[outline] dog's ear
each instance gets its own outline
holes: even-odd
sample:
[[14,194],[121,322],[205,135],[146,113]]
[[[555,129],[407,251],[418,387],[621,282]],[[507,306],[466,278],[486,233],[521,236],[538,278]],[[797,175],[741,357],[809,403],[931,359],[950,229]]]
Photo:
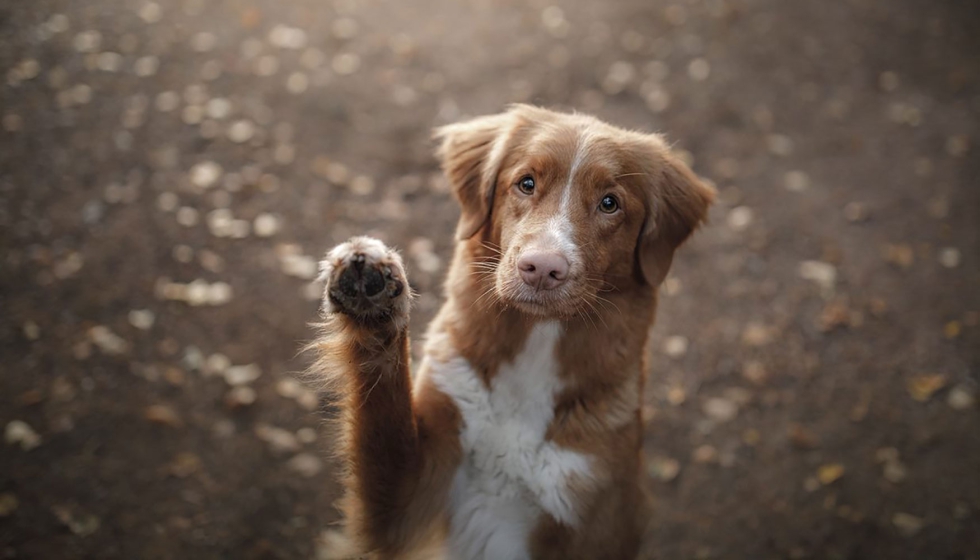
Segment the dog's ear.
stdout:
[[706,219],[709,207],[714,200],[716,192],[714,188],[701,181],[688,166],[666,148],[657,137],[658,148],[657,153],[643,178],[647,195],[647,216],[637,244],[637,259],[643,279],[651,286],[658,286],[665,278],[671,264],[674,252]]
[[457,239],[468,239],[478,232],[489,219],[492,208],[497,177],[516,118],[512,111],[502,114],[479,117],[466,121],[437,128],[432,136],[439,142],[436,154],[451,184],[454,193],[461,206],[461,216],[457,229]]

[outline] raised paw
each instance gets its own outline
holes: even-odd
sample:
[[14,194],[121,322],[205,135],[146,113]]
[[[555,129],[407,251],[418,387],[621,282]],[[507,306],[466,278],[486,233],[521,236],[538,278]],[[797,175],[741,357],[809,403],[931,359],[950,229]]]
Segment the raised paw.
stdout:
[[355,237],[331,250],[321,263],[321,277],[326,283],[323,305],[324,313],[342,313],[363,322],[394,322],[401,326],[407,323],[411,297],[400,256],[377,239],[366,237]]

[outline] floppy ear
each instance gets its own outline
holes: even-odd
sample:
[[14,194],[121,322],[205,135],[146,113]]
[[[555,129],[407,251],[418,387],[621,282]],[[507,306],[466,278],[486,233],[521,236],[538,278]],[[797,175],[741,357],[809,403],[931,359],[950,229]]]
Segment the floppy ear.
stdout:
[[515,120],[511,113],[479,117],[474,119],[437,128],[432,136],[441,143],[435,152],[451,184],[454,193],[461,206],[461,215],[456,234],[458,240],[468,239],[478,232],[489,219],[493,204],[494,191],[498,173]]
[[706,219],[709,206],[714,201],[716,190],[701,181],[688,166],[664,149],[662,158],[657,163],[657,167],[648,176],[648,212],[637,246],[637,257],[644,280],[651,286],[658,286],[666,276],[672,261],[674,252]]

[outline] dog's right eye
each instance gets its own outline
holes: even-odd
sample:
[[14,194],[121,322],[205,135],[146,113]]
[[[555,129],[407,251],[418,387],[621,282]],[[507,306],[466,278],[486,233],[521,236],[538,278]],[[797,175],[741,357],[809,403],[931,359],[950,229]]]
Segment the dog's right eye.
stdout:
[[535,186],[534,179],[530,176],[526,176],[521,178],[517,185],[518,189],[525,195],[529,195],[533,194]]

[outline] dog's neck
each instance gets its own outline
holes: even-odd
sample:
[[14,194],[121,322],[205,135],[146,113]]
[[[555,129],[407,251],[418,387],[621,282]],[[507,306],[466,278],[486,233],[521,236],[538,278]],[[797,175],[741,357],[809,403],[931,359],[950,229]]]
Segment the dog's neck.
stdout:
[[561,332],[556,351],[561,375],[569,392],[588,394],[618,390],[624,383],[635,387],[633,380],[642,381],[645,345],[654,317],[657,302],[655,289],[637,284],[629,284],[602,293],[604,301],[570,317],[550,318],[531,315],[501,303],[493,291],[494,276],[475,264],[494,260],[494,252],[478,241],[465,241],[457,244],[446,282],[447,301],[433,323],[432,330],[448,334],[456,351],[470,363],[488,386],[502,365],[512,361],[524,348],[529,334],[535,325],[543,321],[559,321]]

